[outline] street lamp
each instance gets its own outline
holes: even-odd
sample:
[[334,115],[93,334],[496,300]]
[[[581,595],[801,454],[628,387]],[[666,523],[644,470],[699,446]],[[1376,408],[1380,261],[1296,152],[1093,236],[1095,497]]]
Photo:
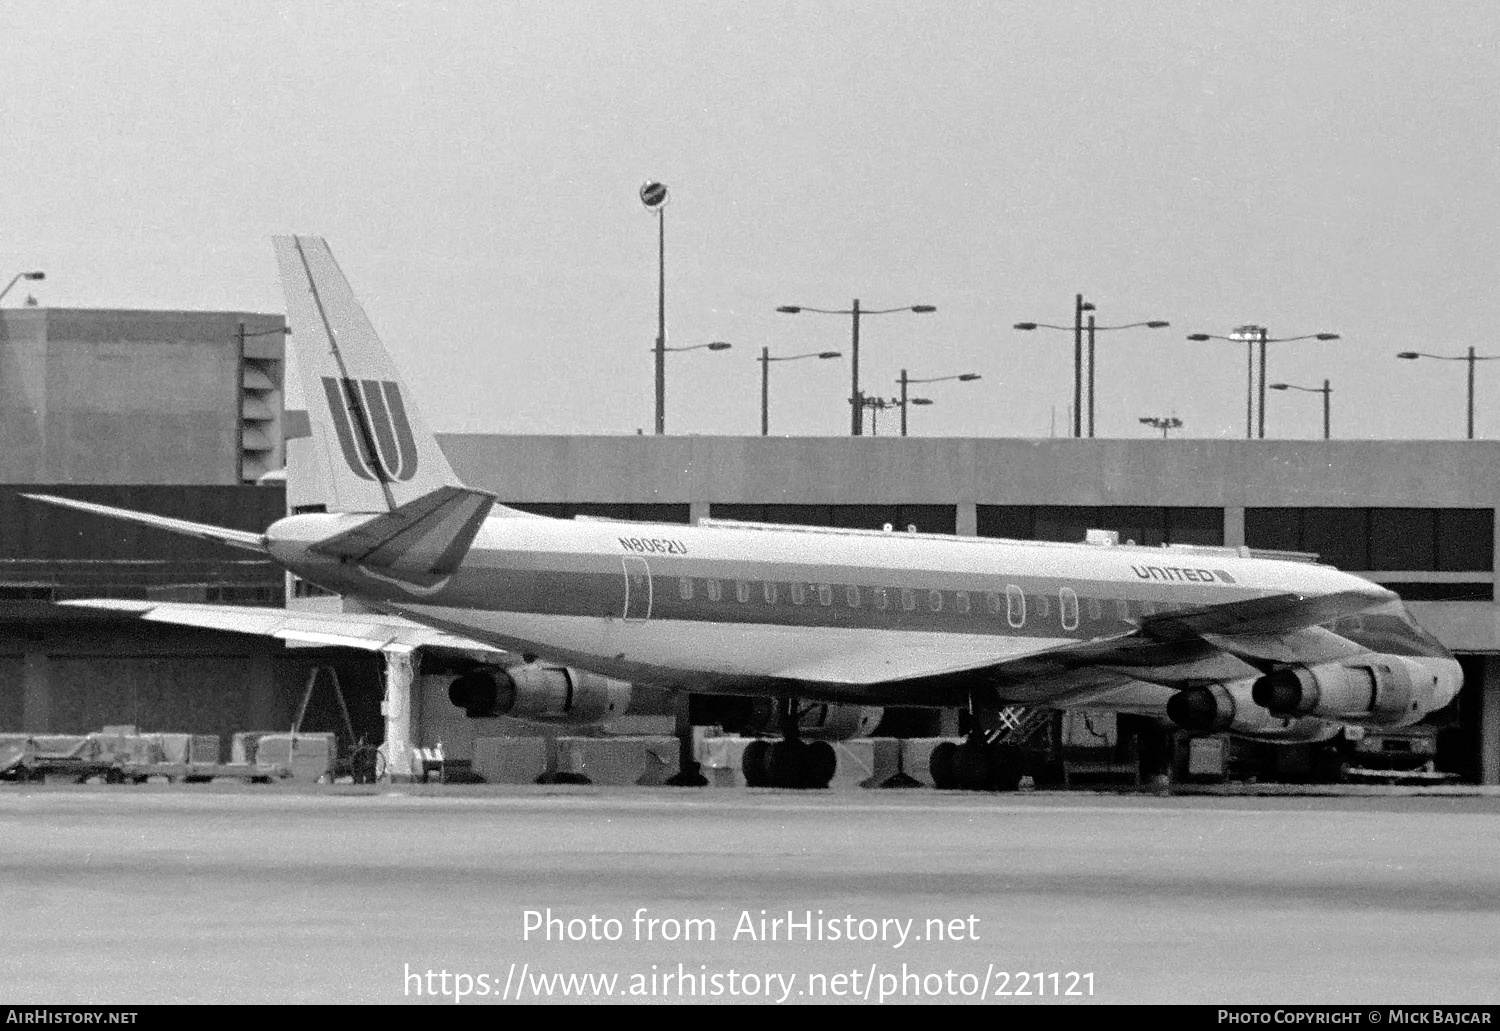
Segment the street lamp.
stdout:
[[1464,361],[1468,362],[1467,379],[1467,439],[1474,439],[1474,403],[1475,363],[1479,361],[1496,360],[1500,355],[1495,356],[1477,355],[1474,347],[1470,346],[1466,355],[1457,356],[1449,355],[1439,355],[1422,352],[1407,351],[1398,353],[1397,358],[1412,360],[1425,357],[1439,360]]
[[1323,394],[1323,439],[1330,440],[1330,421],[1331,391],[1330,380],[1324,379],[1322,388],[1312,388],[1286,383],[1277,383],[1269,385],[1269,389],[1280,391],[1295,390],[1305,392]]
[[1254,348],[1259,344],[1259,410],[1256,435],[1263,440],[1265,435],[1266,345],[1272,342],[1288,342],[1312,339],[1327,341],[1340,339],[1340,335],[1335,333],[1320,333],[1281,338],[1268,338],[1266,327],[1255,325],[1243,325],[1234,329],[1229,336],[1210,334],[1189,334],[1186,339],[1197,342],[1216,340],[1247,343],[1247,439],[1251,439],[1255,376],[1254,371]]
[[1084,361],[1083,338],[1086,329],[1088,342],[1087,349],[1087,437],[1095,437],[1095,332],[1137,328],[1165,328],[1170,323],[1162,320],[1142,321],[1110,326],[1097,326],[1094,314],[1089,314],[1085,325],[1084,312],[1094,312],[1095,306],[1078,293],[1075,297],[1075,322],[1073,327],[1033,322],[1015,322],[1013,329],[1028,331],[1044,328],[1065,331],[1071,328],[1075,337],[1074,388],[1074,437],[1083,437],[1083,395]]
[[793,361],[807,358],[830,359],[842,357],[842,353],[838,351],[811,352],[797,355],[771,357],[768,347],[763,347],[761,356],[756,360],[762,364],[761,381],[761,436],[768,436],[768,387],[769,379],[768,374],[769,364],[774,361]]
[[664,265],[664,208],[668,198],[668,191],[664,184],[655,181],[645,183],[639,188],[638,195],[648,212],[654,213],[658,220],[659,259],[658,264],[658,330],[655,349],[655,435],[665,434],[665,355],[666,351]]
[[981,378],[980,374],[974,373],[967,373],[942,377],[915,379],[909,377],[906,369],[902,368],[898,382],[901,389],[900,398],[898,402],[901,410],[901,436],[907,436],[907,408],[909,403],[924,403],[921,398],[908,402],[908,384],[924,384],[949,381],[970,382]]
[[1163,439],[1167,439],[1169,429],[1179,429],[1183,424],[1182,419],[1175,417],[1140,417],[1139,422],[1161,430]]
[[15,274],[0,293],[0,300],[4,297],[18,281],[24,279],[37,281],[45,279],[45,273],[41,271],[26,271]]
[[855,298],[850,309],[825,309],[803,306],[787,305],[776,307],[778,313],[795,314],[806,312],[852,316],[851,359],[851,379],[852,383],[850,401],[852,414],[851,435],[862,436],[863,412],[862,396],[859,385],[859,324],[861,315],[878,315],[898,312],[931,313],[936,311],[936,306],[923,304],[883,309],[861,309],[859,300]]

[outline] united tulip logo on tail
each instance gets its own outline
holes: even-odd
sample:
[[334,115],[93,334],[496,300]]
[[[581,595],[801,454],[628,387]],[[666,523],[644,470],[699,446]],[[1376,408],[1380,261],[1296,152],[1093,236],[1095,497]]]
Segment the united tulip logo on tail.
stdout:
[[346,463],[357,476],[365,480],[408,481],[416,474],[419,457],[398,385],[392,381],[343,379],[321,377],[327,400]]

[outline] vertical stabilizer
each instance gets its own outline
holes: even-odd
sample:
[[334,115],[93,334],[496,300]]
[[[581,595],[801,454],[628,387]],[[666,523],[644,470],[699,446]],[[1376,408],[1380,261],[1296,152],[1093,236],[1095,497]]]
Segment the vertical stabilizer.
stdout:
[[302,379],[312,434],[331,509],[344,512],[386,512],[444,487],[462,487],[324,240],[306,236],[278,236],[273,239],[293,334],[289,342]]

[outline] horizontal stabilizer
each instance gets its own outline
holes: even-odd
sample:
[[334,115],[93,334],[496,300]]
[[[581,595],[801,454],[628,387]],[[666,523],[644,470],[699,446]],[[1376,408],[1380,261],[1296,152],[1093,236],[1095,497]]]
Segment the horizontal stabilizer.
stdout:
[[137,523],[166,531],[263,553],[267,551],[267,543],[263,534],[225,528],[104,505],[49,495],[28,493],[21,495],[33,500],[103,516]]
[[313,552],[381,570],[400,579],[427,587],[453,573],[458,567],[495,502],[494,494],[466,488],[445,486],[311,546]]

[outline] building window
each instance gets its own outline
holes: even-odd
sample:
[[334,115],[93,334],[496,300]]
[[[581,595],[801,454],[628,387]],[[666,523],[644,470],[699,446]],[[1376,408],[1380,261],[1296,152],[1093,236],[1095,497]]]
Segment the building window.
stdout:
[[1076,630],[1079,624],[1079,616],[1078,599],[1074,590],[1069,587],[1062,587],[1059,592],[1060,609],[1062,625],[1065,630]]
[[1010,626],[1016,628],[1024,626],[1026,619],[1026,599],[1023,591],[1019,586],[1009,585],[1006,590],[1007,608],[1007,619]]
[[1436,568],[1441,571],[1462,571],[1491,572],[1494,568],[1494,510],[1486,508],[1470,509],[1439,509],[1436,513]]

